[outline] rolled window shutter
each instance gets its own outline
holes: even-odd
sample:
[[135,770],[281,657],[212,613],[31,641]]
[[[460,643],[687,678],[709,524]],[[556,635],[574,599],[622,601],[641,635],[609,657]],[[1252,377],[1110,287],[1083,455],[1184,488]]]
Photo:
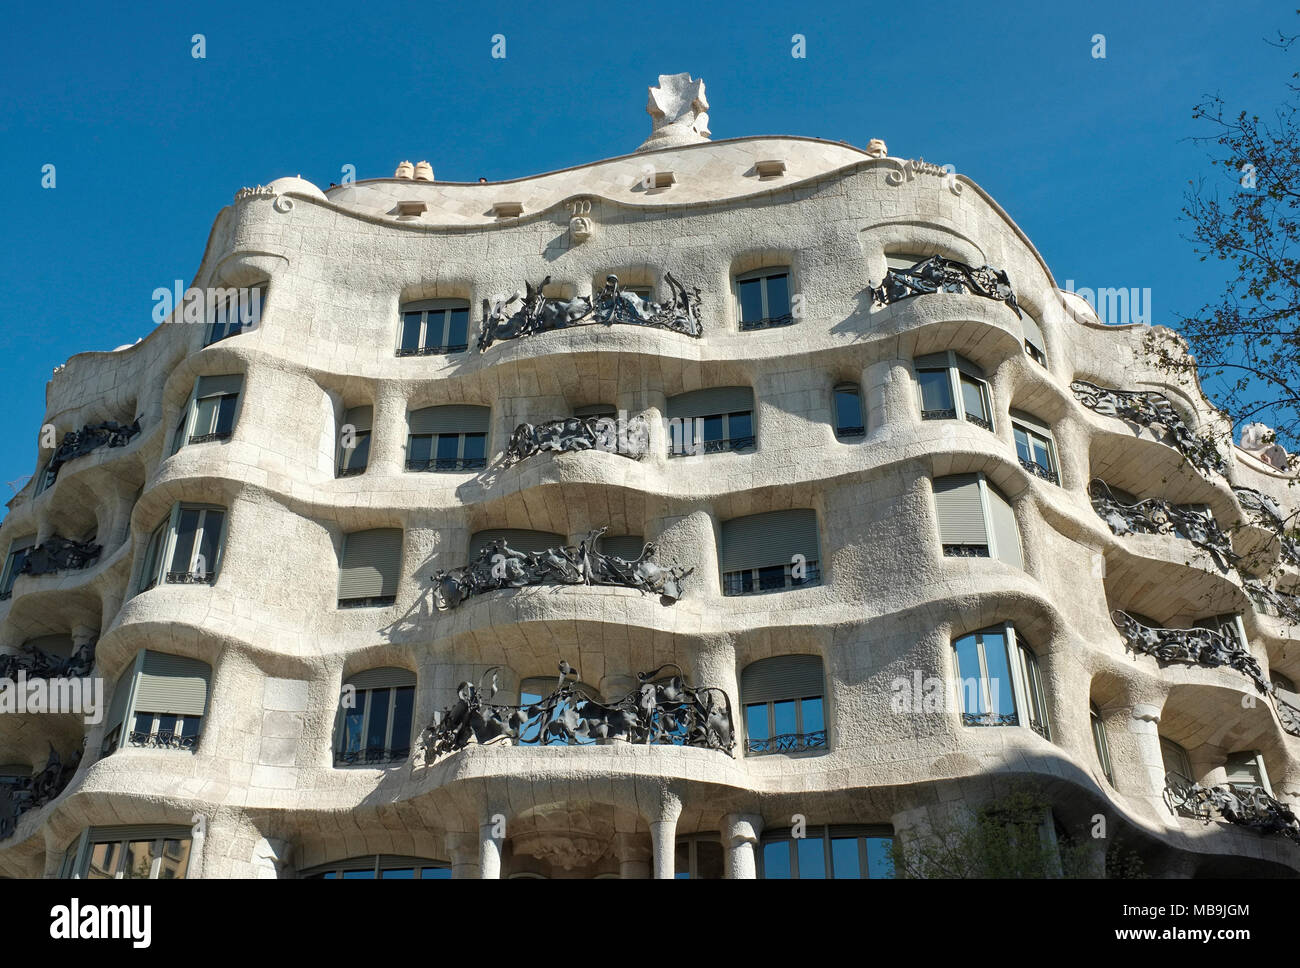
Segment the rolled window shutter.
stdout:
[[1243,751],[1228,754],[1225,765],[1228,783],[1233,784],[1260,786],[1262,782],[1257,760],[1257,753],[1253,751]]
[[118,679],[114,687],[107,718],[105,724],[105,736],[124,721],[131,692],[137,663],[133,661]]
[[448,405],[431,407],[410,412],[408,417],[410,434],[436,434],[485,433],[489,431],[490,407],[471,405]]
[[746,666],[741,676],[741,703],[746,704],[824,696],[825,692],[822,658],[814,655],[786,655],[759,660]]
[[209,396],[233,393],[239,393],[242,386],[243,374],[230,374],[232,375],[209,376],[199,377],[196,393],[196,397],[201,398]]
[[400,308],[400,313],[453,309],[469,309],[469,303],[463,299],[429,299],[414,301],[402,304]]
[[639,557],[644,547],[645,542],[642,536],[625,535],[627,536],[602,536],[599,541],[599,551],[607,555],[617,556],[626,560],[634,560]]
[[358,433],[372,430],[373,409],[371,405],[348,408],[344,414],[342,425],[352,425]]
[[667,399],[667,417],[672,418],[687,418],[746,411],[753,411],[754,405],[753,391],[751,387],[732,386],[703,389],[677,395]]
[[416,674],[406,669],[395,667],[382,667],[361,671],[347,678],[345,682],[359,690],[410,687],[416,686]]
[[1023,310],[1022,306],[1022,329],[1025,342],[1033,346],[1041,355],[1046,356],[1045,343],[1041,330],[1036,320]]
[[90,827],[88,839],[91,843],[101,843],[117,841],[137,841],[162,839],[191,840],[193,827],[183,825],[128,825],[130,826]]
[[386,528],[352,533],[345,536],[341,563],[338,596],[340,600],[380,597],[392,597],[396,595],[400,574],[402,543],[402,530]]
[[511,549],[524,553],[539,553],[551,548],[561,547],[567,544],[566,538],[560,534],[520,529],[493,529],[475,533],[470,540],[469,557],[472,561],[481,550],[494,540],[503,540]]
[[137,685],[134,711],[203,716],[206,707],[210,668],[207,664],[195,659],[150,651],[146,652]]
[[58,633],[38,637],[27,641],[24,647],[34,649],[39,649],[48,654],[62,658],[70,657],[75,647],[71,635],[64,633]]
[[991,486],[986,486],[991,522],[991,528],[995,538],[998,559],[1019,568],[1024,569],[1018,529],[1013,509],[1003,496]]
[[30,765],[18,763],[19,764],[8,764],[0,765],[0,777],[16,777],[25,779],[29,778],[33,775],[33,771]]
[[1050,439],[1052,435],[1050,427],[1038,418],[1024,411],[1014,409],[1010,410],[1010,416],[1013,421]]
[[885,253],[887,267],[891,269],[910,269],[918,263],[925,261],[928,257],[912,253],[903,253]]
[[729,572],[791,564],[794,555],[801,553],[809,562],[819,560],[819,549],[816,512],[812,509],[793,509],[747,516],[723,522],[721,528],[722,572]]
[[950,358],[946,351],[915,357],[913,360],[913,367],[916,369],[922,368],[947,367],[950,365]]
[[985,380],[985,374],[981,367],[962,356],[954,353],[953,357],[956,367],[961,371],[982,381]]
[[938,517],[941,543],[947,545],[988,545],[988,537],[980,495],[977,474],[961,474],[936,479],[933,486]]

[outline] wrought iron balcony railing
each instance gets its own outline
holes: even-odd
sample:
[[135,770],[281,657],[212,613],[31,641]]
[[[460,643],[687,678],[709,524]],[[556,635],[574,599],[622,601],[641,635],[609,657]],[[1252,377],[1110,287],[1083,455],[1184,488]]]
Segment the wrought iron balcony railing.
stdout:
[[1231,537],[1221,529],[1209,510],[1187,505],[1177,505],[1161,499],[1151,498],[1129,505],[1118,500],[1105,482],[1095,478],[1090,484],[1090,497],[1094,509],[1116,535],[1138,534],[1175,535],[1191,542],[1212,556],[1220,568],[1226,571],[1241,558],[1232,549]]
[[966,420],[988,431],[992,431],[993,427],[991,421],[978,415],[967,412],[965,415]]
[[90,541],[82,542],[60,537],[56,535],[48,538],[40,544],[27,550],[24,561],[17,573],[21,575],[44,575],[66,570],[76,570],[84,568],[99,558],[103,547]]
[[783,734],[763,739],[747,739],[746,744],[746,753],[750,755],[763,755],[781,753],[796,753],[827,748],[827,731],[824,729],[807,733]]
[[395,596],[370,596],[370,597],[339,599],[336,606],[340,609],[379,607],[386,607],[395,604]]
[[597,450],[618,454],[639,460],[645,453],[649,439],[649,424],[642,416],[631,417],[621,428],[613,417],[572,417],[555,419],[541,424],[521,423],[516,427],[506,448],[505,462],[513,464],[547,451],[558,452],[574,452]]
[[980,544],[944,544],[942,548],[945,557],[975,558],[991,558],[988,546]]
[[165,575],[165,581],[169,584],[214,584],[216,577],[215,573],[197,574],[187,571],[168,571]]
[[955,408],[943,408],[939,409],[922,410],[922,420],[948,420],[957,418],[957,412]]
[[796,321],[792,314],[788,313],[780,316],[740,322],[740,331],[745,332],[791,325]]
[[0,784],[0,842],[13,835],[18,819],[24,812],[41,807],[55,799],[66,787],[77,770],[82,757],[82,749],[76,749],[65,764],[51,743],[45,768],[35,775]]
[[200,435],[193,435],[188,438],[188,442],[190,445],[227,440],[231,438],[233,432],[229,431],[219,431]]
[[1281,559],[1289,564],[1300,566],[1300,534],[1294,524],[1294,516],[1289,520],[1275,500],[1259,491],[1243,487],[1233,487],[1234,492],[1240,504],[1249,514],[1256,525],[1272,532],[1278,539]]
[[997,714],[991,713],[962,713],[962,720],[964,726],[1014,726],[1019,725],[1019,719],[1015,712]]
[[405,469],[415,471],[459,471],[483,469],[487,466],[487,460],[484,456],[476,458],[447,458],[407,459]]
[[372,746],[357,750],[335,750],[334,758],[335,766],[370,765],[378,765],[404,762],[410,757],[411,746],[387,748]]
[[959,261],[933,256],[918,262],[906,269],[890,268],[880,286],[869,289],[873,302],[878,305],[886,305],[917,296],[939,292],[972,294],[1004,303],[1020,317],[1021,313],[1006,272],[986,265],[976,269]]
[[141,431],[138,417],[131,425],[123,425],[110,420],[94,425],[86,425],[79,431],[71,431],[65,434],[59,446],[51,457],[47,469],[47,487],[54,482],[61,466],[69,461],[92,452],[102,446],[113,447],[123,447]]
[[468,349],[468,344],[450,344],[446,345],[440,345],[416,347],[398,348],[395,354],[399,357],[442,355],[463,352]]
[[1204,476],[1212,472],[1222,475],[1226,472],[1226,462],[1213,440],[1207,437],[1193,434],[1165,395],[1154,391],[1131,391],[1100,387],[1087,381],[1077,380],[1071,383],[1071,389],[1082,405],[1102,415],[1113,416],[1150,429],[1158,427],[1162,429],[1163,442],[1175,448]]
[[1039,478],[1059,486],[1060,482],[1058,473],[1052,468],[1043,466],[1035,461],[1018,458],[1022,468]]
[[1300,820],[1290,807],[1268,794],[1261,787],[1227,784],[1205,787],[1176,772],[1166,773],[1164,798],[1171,811],[1195,818],[1207,825],[1216,816],[1230,823],[1248,828],[1261,835],[1280,834],[1300,845]]
[[865,437],[865,427],[861,426],[854,426],[852,427],[842,427],[837,429],[836,436],[843,438],[852,438]]
[[356,467],[338,468],[336,476],[340,478],[354,476],[362,474],[366,469],[366,465]]
[[669,451],[669,457],[677,457],[740,451],[754,447],[756,442],[756,437],[752,435],[691,442]]
[[1251,679],[1261,693],[1270,694],[1272,689],[1258,662],[1235,633],[1223,630],[1197,627],[1181,629],[1154,628],[1144,625],[1122,610],[1115,610],[1110,615],[1130,650],[1153,656],[1161,663],[1179,661],[1213,668],[1228,666]]
[[127,744],[132,747],[143,748],[183,750],[192,751],[198,747],[200,736],[196,735],[177,735],[174,731],[162,730],[155,732],[133,731],[127,733]]
[[89,676],[94,667],[97,639],[93,639],[77,648],[67,659],[52,655],[38,648],[24,647],[23,651],[15,655],[0,655],[0,679],[15,680],[20,672],[27,678],[63,679],[82,678]]
[[[606,703],[575,682],[577,671],[561,660],[556,688],[545,698],[530,704],[498,704],[491,701],[497,690],[499,666],[486,670],[477,686],[468,681],[460,683],[457,702],[437,714],[423,732],[418,750],[425,763],[465,748],[472,741],[483,744],[502,739],[532,745],[576,745],[602,740],[617,740],[646,745],[690,746],[729,752],[735,747],[730,697],[717,687],[696,687],[685,682],[678,667],[671,663],[649,672],[637,674],[640,685],[619,700]],[[675,674],[662,676],[670,668]]]

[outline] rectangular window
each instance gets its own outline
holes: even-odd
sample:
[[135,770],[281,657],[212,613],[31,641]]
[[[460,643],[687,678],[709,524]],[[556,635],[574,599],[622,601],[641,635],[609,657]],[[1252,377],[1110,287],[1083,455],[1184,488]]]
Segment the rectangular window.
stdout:
[[147,827],[93,828],[83,833],[68,849],[61,871],[61,876],[100,880],[107,879],[185,879],[192,844],[190,828],[181,826],[169,827]]
[[263,286],[228,290],[229,296],[215,303],[209,321],[205,347],[245,331],[254,329],[260,322],[267,289]]
[[963,724],[970,726],[1002,726],[1019,724],[1015,703],[1015,687],[1012,681],[1006,633],[1000,629],[989,629],[977,633],[960,637],[954,643],[954,648],[958,680],[963,706]]
[[337,476],[343,477],[363,473],[367,466],[373,415],[373,409],[370,405],[345,409],[339,431],[339,440]]
[[980,368],[951,350],[916,358],[912,363],[917,374],[922,420],[962,418],[987,430],[993,430],[989,391]]
[[946,370],[925,370],[917,371],[922,401],[922,419],[952,419],[956,417],[949,374]]
[[440,355],[463,352],[468,348],[469,306],[464,300],[430,300],[419,303],[409,304],[403,311],[397,356]]
[[842,384],[834,388],[835,427],[836,435],[842,438],[853,438],[865,436],[865,425],[860,392],[857,384]]
[[737,278],[736,289],[741,331],[747,331],[776,326],[790,325],[795,321],[792,315],[789,287],[789,275],[787,270],[761,270]]
[[878,830],[848,827],[808,828],[804,837],[791,837],[788,831],[765,835],[759,853],[759,876],[763,879],[891,879],[895,877],[893,858],[893,835],[885,828]]
[[1013,433],[1018,458],[1022,467],[1034,475],[1059,485],[1059,477],[1053,443],[1047,432],[1013,420]]
[[13,585],[26,560],[28,553],[35,543],[35,535],[26,538],[16,539],[11,542],[10,549],[4,565],[3,575],[0,575],[0,600],[6,600],[11,598]]
[[373,607],[385,607],[394,604],[400,576],[403,530],[386,528],[348,534],[344,536],[341,556],[338,601],[338,608]]

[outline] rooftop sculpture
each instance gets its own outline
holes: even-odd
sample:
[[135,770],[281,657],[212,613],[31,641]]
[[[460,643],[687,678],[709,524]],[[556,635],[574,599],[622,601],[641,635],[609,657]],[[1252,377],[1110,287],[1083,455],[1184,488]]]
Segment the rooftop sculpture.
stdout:
[[671,75],[659,75],[659,87],[650,87],[647,111],[652,117],[653,127],[652,134],[637,150],[644,151],[708,141],[712,133],[708,129],[708,115],[709,105],[705,95],[705,86],[702,79],[692,79],[688,72]]

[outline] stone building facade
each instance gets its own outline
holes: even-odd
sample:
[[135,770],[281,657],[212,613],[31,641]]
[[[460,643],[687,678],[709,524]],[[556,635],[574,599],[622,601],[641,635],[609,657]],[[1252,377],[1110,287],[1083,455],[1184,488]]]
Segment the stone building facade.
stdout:
[[[1295,500],[1288,475],[1238,448],[1197,387],[1174,384],[1145,361],[1152,327],[1102,325],[1085,302],[1061,290],[1013,220],[968,177],[868,149],[792,136],[709,140],[703,83],[678,75],[652,89],[654,132],[642,151],[505,183],[441,184],[427,164],[324,191],[297,177],[242,191],[217,217],[192,285],[209,306],[177,306],[136,346],[74,355],[50,380],[36,477],[14,498],[1,528],[0,672],[40,681],[87,674],[105,683],[100,722],[69,712],[0,713],[0,872],[6,876],[837,877],[890,876],[892,842],[905,846],[1024,783],[1050,802],[1043,836],[1085,842],[1096,874],[1119,840],[1155,875],[1294,875],[1300,868],[1300,714],[1296,543],[1285,532]],[[246,324],[221,315],[243,293]]]

